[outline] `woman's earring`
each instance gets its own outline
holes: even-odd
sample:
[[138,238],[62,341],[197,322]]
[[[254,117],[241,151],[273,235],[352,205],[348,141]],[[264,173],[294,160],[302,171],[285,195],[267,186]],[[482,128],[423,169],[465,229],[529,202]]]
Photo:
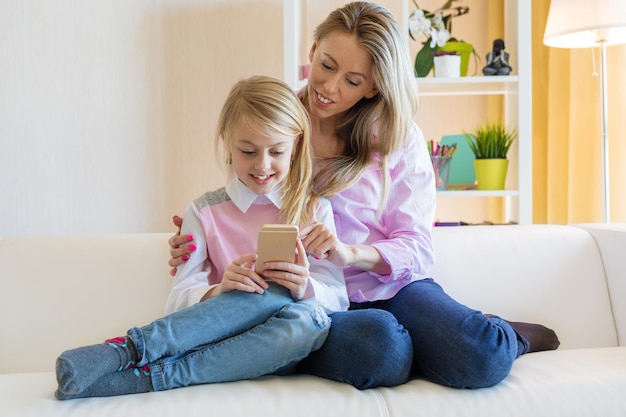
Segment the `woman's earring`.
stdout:
[[226,161],[228,165],[232,165],[232,154],[230,154],[227,159],[227,161]]

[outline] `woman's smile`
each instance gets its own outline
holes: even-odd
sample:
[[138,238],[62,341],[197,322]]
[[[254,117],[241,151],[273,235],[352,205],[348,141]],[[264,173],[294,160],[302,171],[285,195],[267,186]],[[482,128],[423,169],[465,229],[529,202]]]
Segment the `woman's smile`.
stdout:
[[316,92],[316,98],[318,102],[322,105],[328,105],[333,103],[333,101],[331,99],[327,98],[319,93],[320,92]]

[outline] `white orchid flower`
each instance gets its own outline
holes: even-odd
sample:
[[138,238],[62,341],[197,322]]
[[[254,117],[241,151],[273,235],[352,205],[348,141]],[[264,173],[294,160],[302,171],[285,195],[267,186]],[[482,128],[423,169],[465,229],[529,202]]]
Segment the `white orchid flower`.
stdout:
[[445,30],[445,26],[443,21],[443,17],[441,12],[436,12],[433,17],[431,22],[433,27],[434,28],[439,31],[444,30]]
[[432,37],[430,45],[431,48],[434,48],[436,44],[437,46],[442,47],[447,43],[451,36],[451,34],[446,30],[445,29],[441,30],[434,30],[434,28],[431,32],[431,37]]
[[426,36],[431,36],[431,23],[429,19],[425,18],[423,10],[418,9],[413,12],[409,18],[409,29],[414,37],[422,33]]

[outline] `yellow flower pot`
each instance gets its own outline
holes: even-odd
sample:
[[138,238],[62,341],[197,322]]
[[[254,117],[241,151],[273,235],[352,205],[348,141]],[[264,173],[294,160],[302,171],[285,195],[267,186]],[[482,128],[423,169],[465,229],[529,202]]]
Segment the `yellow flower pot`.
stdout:
[[508,159],[498,158],[500,159],[478,159],[474,160],[474,164],[478,190],[503,190],[505,187],[505,183],[508,166]]

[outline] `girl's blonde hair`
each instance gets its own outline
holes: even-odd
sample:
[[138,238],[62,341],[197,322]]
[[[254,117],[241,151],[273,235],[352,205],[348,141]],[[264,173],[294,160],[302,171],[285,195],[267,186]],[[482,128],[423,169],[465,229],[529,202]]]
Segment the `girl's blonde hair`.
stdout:
[[[407,136],[412,119],[417,110],[417,90],[415,76],[406,39],[398,22],[387,9],[374,3],[364,2],[353,2],[335,10],[315,29],[314,36],[317,43],[337,30],[355,36],[360,45],[368,51],[372,59],[372,73],[374,85],[379,91],[377,95],[370,99],[364,98],[347,111],[337,126],[336,134],[344,143],[343,155],[328,160],[322,166],[315,179],[316,189],[321,196],[329,197],[349,187],[358,179],[371,161],[372,153],[378,152],[381,158],[384,191],[380,204],[381,208],[387,199],[390,180],[387,159],[392,152],[398,150]],[[372,140],[375,134],[378,138],[376,142]],[[304,103],[308,99],[305,92]]]
[[281,222],[300,225],[305,225],[314,220],[318,201],[312,185],[313,166],[310,139],[310,121],[307,111],[291,88],[285,83],[277,79],[265,76],[254,76],[239,81],[232,88],[222,108],[217,124],[215,145],[216,155],[220,142],[220,136],[223,140],[224,160],[230,159],[231,151],[232,132],[242,124],[257,129],[262,129],[268,136],[279,134],[295,138],[294,148],[290,169],[280,186],[282,193],[282,201],[279,218]]

